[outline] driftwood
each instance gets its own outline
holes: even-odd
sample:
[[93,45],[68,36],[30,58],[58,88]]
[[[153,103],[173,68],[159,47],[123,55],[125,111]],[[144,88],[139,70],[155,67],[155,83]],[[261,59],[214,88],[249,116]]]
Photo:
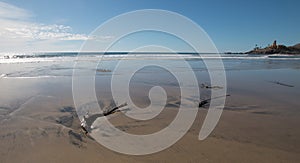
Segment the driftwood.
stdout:
[[114,107],[114,108],[103,113],[103,116],[106,116],[112,114],[117,110],[123,107],[127,106],[127,103],[125,103],[119,106]]
[[109,109],[101,114],[94,114],[90,116],[84,116],[84,121],[86,122],[86,126],[82,126],[85,130],[83,131],[87,132],[86,131],[90,132],[92,130],[91,127],[91,126],[97,118],[107,116],[114,113],[119,109],[123,107],[127,106],[127,103],[124,103],[124,104],[117,106],[111,109]]
[[198,105],[199,108],[204,107],[207,103],[208,105],[211,100],[225,97],[230,96],[231,95],[224,95],[226,96],[221,96],[207,99],[203,100],[202,99],[199,103],[199,107]]
[[281,82],[275,81],[267,81],[271,83],[272,83],[283,86],[290,87],[295,87],[292,85],[286,84]]
[[202,83],[201,86],[201,88],[212,89],[223,89],[223,87],[219,86],[212,86]]

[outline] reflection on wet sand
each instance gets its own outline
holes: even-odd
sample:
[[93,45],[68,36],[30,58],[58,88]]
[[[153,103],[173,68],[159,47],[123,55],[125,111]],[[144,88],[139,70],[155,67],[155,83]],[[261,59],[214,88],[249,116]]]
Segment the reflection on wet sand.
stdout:
[[[116,153],[100,145],[89,136],[84,134],[80,128],[80,120],[77,116],[72,98],[71,77],[63,74],[70,74],[69,69],[56,69],[52,71],[40,71],[54,66],[31,65],[34,73],[17,73],[13,76],[8,75],[0,79],[1,90],[0,99],[0,162],[61,162],[65,161],[84,162],[174,162],[300,162],[300,132],[299,128],[300,120],[299,102],[300,90],[300,70],[292,68],[286,68],[288,63],[280,63],[278,68],[276,63],[258,63],[262,66],[256,69],[247,69],[247,66],[227,72],[228,88],[228,95],[226,105],[217,127],[209,137],[203,141],[198,141],[198,135],[209,106],[209,101],[200,108],[196,119],[192,127],[184,137],[171,147],[159,153],[143,156],[130,156]],[[180,92],[178,88],[179,84],[173,81],[172,76],[163,71],[155,72],[157,79],[151,76],[153,69],[147,69],[147,73],[139,72],[132,81],[134,85],[130,87],[131,98],[138,107],[147,107],[150,103],[148,96],[149,89],[154,85],[160,84],[166,91],[168,95],[166,107],[157,117],[148,121],[135,120],[125,116],[124,111],[131,108],[126,107],[108,116],[109,121],[122,131],[135,134],[150,134],[165,128],[174,118],[178,111]],[[99,71],[96,78],[96,85],[98,101],[93,103],[82,105],[83,111],[89,110],[88,124],[92,124],[96,119],[100,118],[101,111],[95,109],[94,105],[99,105],[104,109],[115,108],[116,104],[112,102],[109,84],[109,71]],[[209,99],[210,89],[222,89],[209,85],[209,80],[206,71],[196,71],[201,95],[199,102]],[[240,66],[228,60],[225,65],[228,69]],[[17,72],[25,71],[23,65],[19,65],[12,68]],[[54,78],[43,78],[33,77],[37,75],[58,75]],[[22,74],[34,78],[19,79]],[[271,65],[273,68],[265,68]],[[267,81],[279,81],[277,82],[265,82]],[[206,84],[201,87],[202,82]],[[194,61],[190,61],[192,66]],[[8,70],[10,65],[6,65]]]

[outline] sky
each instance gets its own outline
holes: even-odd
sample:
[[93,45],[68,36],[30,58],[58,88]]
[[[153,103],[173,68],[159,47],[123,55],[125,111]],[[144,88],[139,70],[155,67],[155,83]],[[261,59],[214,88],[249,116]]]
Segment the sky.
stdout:
[[[300,14],[299,10],[300,0],[253,0],[249,1],[245,0],[190,0],[186,1],[178,0],[165,0],[161,1],[155,0],[74,0],[4,0],[0,1],[0,52],[16,52],[39,51],[78,51],[83,42],[87,40],[91,32],[108,20],[120,14],[136,10],[147,9],[159,9],[166,10],[178,13],[190,19],[203,28],[212,40],[220,52],[244,52],[253,49],[256,45],[264,47],[276,40],[279,44],[292,45],[300,42]],[[103,41],[114,37],[113,34],[111,36],[103,37]],[[128,49],[120,47],[120,51]]]

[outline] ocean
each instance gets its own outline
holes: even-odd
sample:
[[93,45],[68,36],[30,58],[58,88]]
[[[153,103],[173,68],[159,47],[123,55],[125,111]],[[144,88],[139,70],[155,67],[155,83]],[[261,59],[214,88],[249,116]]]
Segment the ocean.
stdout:
[[[101,63],[102,69],[112,69],[111,63],[115,63],[121,60],[129,60],[126,62],[134,62],[134,60],[155,60],[162,62],[174,63],[175,66],[178,61],[177,60],[183,59],[190,63],[195,70],[204,70],[206,67],[202,60],[222,60],[226,71],[230,70],[253,69],[267,68],[271,69],[288,67],[289,68],[299,68],[300,56],[284,55],[258,55],[236,54],[210,54],[180,53],[176,54],[172,53],[135,53],[119,52],[97,53],[83,53],[65,52],[63,53],[4,53],[0,54],[0,78],[19,77],[51,77],[60,76],[70,76],[72,69],[77,61],[84,61],[94,63]],[[35,65],[33,66],[26,67],[26,65]]]

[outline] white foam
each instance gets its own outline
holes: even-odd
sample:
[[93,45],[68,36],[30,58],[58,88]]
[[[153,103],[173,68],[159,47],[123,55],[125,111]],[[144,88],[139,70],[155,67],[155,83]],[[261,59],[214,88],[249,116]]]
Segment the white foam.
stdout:
[[170,60],[183,59],[181,58],[188,59],[224,59],[224,60],[228,59],[247,60],[253,60],[266,59],[287,60],[285,59],[294,60],[300,60],[300,56],[282,55],[274,54],[276,55],[228,55],[206,54],[201,54],[197,55],[193,54],[128,54],[130,55],[124,54],[115,54],[103,55],[99,54],[97,55],[81,55],[52,57],[42,57],[36,56],[38,57],[24,58],[11,58],[7,59],[3,58],[0,58],[0,64],[12,64],[27,63],[50,62],[68,62],[85,61],[96,62],[103,59],[104,60],[119,60],[123,59],[128,60],[143,60],[148,59],[155,60],[172,59]]
[[2,74],[1,73],[0,78],[3,78],[7,76],[7,74]]
[[46,75],[42,76],[5,76],[2,78],[11,79],[36,79],[51,78],[55,78],[70,77],[68,76],[55,76]]

